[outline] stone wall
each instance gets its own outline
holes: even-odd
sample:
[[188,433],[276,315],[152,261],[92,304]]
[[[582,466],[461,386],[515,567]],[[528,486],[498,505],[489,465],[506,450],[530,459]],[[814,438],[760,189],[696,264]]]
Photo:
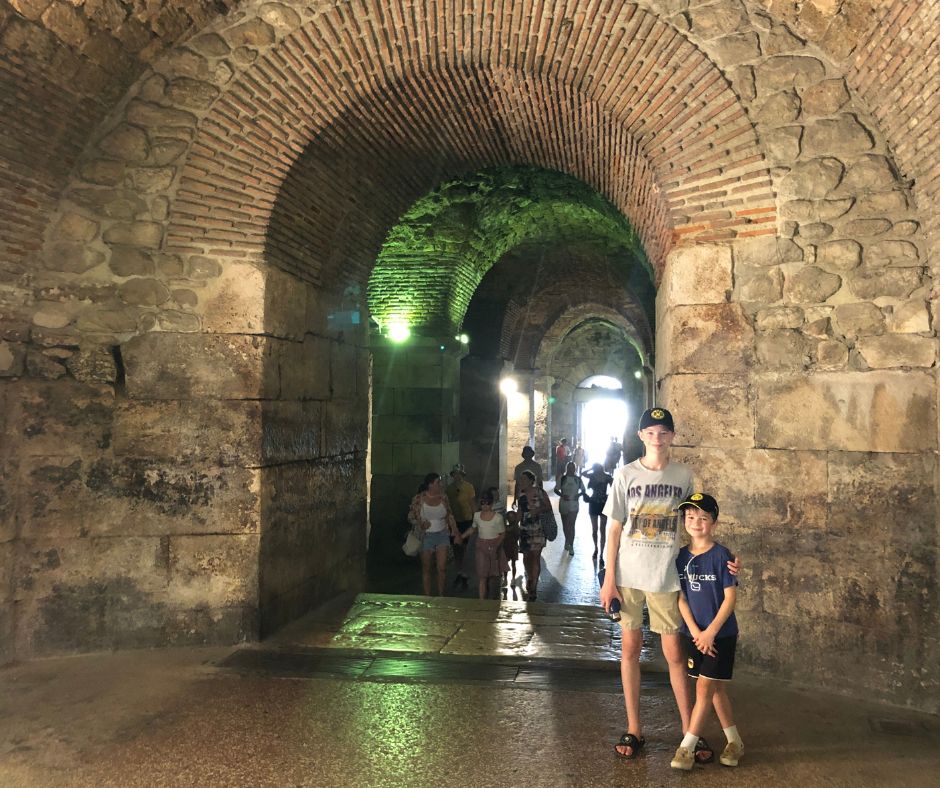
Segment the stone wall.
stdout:
[[[785,273],[779,303],[754,307],[737,300],[734,285],[753,263],[755,243],[685,249],[671,255],[660,296],[660,402],[673,409],[677,419],[677,458],[691,465],[701,488],[716,495],[722,509],[718,537],[740,555],[745,566],[740,596],[741,658],[747,664],[797,681],[820,680],[838,691],[857,692],[860,686],[872,696],[934,710],[938,708],[937,676],[928,666],[938,664],[937,624],[936,377],[932,354],[922,355],[921,347],[936,342],[927,336],[892,333],[890,301],[856,302],[848,314],[842,305],[819,305],[808,321],[803,309],[786,302],[789,281],[806,269],[800,266]],[[837,342],[844,350],[836,366],[827,350]],[[852,687],[844,685],[845,665],[852,664]],[[773,254],[780,240],[766,239],[767,254]],[[866,315],[865,323],[847,318],[858,313]],[[790,658],[795,643],[800,650],[800,660]]]

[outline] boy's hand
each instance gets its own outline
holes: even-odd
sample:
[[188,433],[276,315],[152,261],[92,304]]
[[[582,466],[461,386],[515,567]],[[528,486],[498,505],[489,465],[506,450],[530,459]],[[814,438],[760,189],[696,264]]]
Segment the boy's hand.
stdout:
[[714,647],[715,636],[706,630],[693,637],[693,641],[696,647],[702,653],[711,656],[717,656],[717,651]]
[[740,562],[737,556],[733,556],[731,561],[727,562],[727,566],[728,570],[733,576],[737,576],[741,567]]
[[606,584],[600,588],[600,602],[606,613],[610,613],[610,604],[614,599],[618,599],[622,608],[623,602],[623,598],[616,586],[614,585],[609,586]]

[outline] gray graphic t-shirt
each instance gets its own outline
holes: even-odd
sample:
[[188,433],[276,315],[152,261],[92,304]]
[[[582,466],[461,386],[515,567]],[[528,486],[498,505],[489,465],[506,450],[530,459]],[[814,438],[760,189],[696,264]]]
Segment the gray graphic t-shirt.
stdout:
[[618,586],[653,592],[678,591],[680,586],[675,560],[679,548],[678,537],[682,524],[682,514],[675,508],[692,490],[692,475],[690,470],[680,463],[670,462],[663,470],[655,471],[645,468],[638,459],[617,471],[604,511],[608,518],[623,523],[616,569],[616,582]]

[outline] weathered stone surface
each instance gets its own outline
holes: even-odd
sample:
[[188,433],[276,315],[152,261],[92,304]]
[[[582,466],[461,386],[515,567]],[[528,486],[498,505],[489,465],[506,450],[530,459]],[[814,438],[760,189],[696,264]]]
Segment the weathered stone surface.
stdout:
[[[99,150],[125,161],[143,161],[149,155],[149,145],[146,134],[141,128],[127,124],[121,124],[101,140],[98,144]],[[94,173],[105,174],[108,183],[116,183],[117,179],[111,179],[118,171],[119,163],[112,163],[98,162]]]
[[68,195],[69,200],[92,211],[98,216],[125,220],[132,219],[146,208],[146,203],[133,191],[122,189],[85,188],[87,189],[71,189]]
[[[751,449],[693,449],[676,447],[673,451],[676,459],[691,466],[703,490],[714,491],[721,508],[721,522],[728,520],[750,525],[753,529],[784,528],[801,529],[824,527],[827,514],[827,455],[823,452],[804,452]],[[801,480],[799,484],[790,483],[794,479]]]
[[870,150],[873,146],[873,139],[870,132],[853,115],[844,114],[835,119],[823,119],[807,125],[805,131],[802,145],[804,153],[809,156],[835,155],[840,156],[853,155]]
[[906,298],[922,285],[922,279],[921,268],[881,268],[873,269],[863,266],[847,275],[846,280],[849,290],[860,299],[873,299],[883,296]]
[[806,200],[800,199],[787,201],[781,208],[781,217],[795,219],[801,222],[829,222],[845,215],[852,207],[854,201],[850,198],[835,200]]
[[138,191],[145,194],[161,192],[167,189],[173,181],[175,172],[172,168],[162,167],[143,167],[129,170],[128,174],[133,187]]
[[112,309],[90,308],[83,310],[77,318],[77,326],[80,331],[92,334],[128,334],[136,331],[139,313],[136,309],[130,307],[122,309]]
[[89,183],[103,185],[116,185],[123,180],[125,162],[108,159],[93,159],[81,165],[80,172],[82,179]]
[[842,187],[847,192],[876,191],[891,190],[896,184],[896,179],[892,168],[886,157],[879,155],[866,155],[850,165],[846,171]]
[[241,263],[229,263],[218,278],[209,282],[202,294],[203,308],[203,322],[206,332],[230,332],[261,333],[265,326],[265,275],[258,267]]
[[175,310],[170,310],[164,309],[159,312],[156,317],[156,330],[171,332],[191,333],[200,331],[202,326],[199,317],[196,315]]
[[64,241],[71,242],[87,243],[96,237],[100,225],[95,221],[75,212],[65,212],[56,224],[54,232],[56,238]]
[[170,539],[169,551],[171,569],[167,591],[170,604],[186,605],[198,600],[199,604],[208,604],[209,608],[245,604],[257,604],[258,586],[259,534],[238,535],[175,536]]
[[841,287],[842,279],[837,275],[813,266],[806,266],[786,275],[784,285],[784,295],[786,299],[794,303],[819,303],[825,301]]
[[200,110],[207,109],[218,96],[220,92],[218,88],[207,82],[183,77],[175,79],[169,85],[166,92],[167,97],[174,104],[188,108]]
[[936,339],[907,334],[886,334],[879,336],[870,336],[860,337],[856,345],[857,349],[870,368],[877,369],[904,367],[932,367],[936,360]]
[[936,447],[936,386],[932,375],[926,372],[829,372],[757,383],[757,446],[768,448],[844,451],[911,452],[930,451]]
[[222,37],[214,33],[207,33],[196,37],[190,42],[190,46],[200,53],[208,57],[223,57],[229,53],[231,49]]
[[841,370],[845,368],[848,362],[849,354],[847,346],[843,342],[833,339],[827,339],[822,341],[817,345],[816,352],[816,368],[820,370]]
[[683,414],[677,426],[676,445],[701,447],[748,448],[754,445],[753,407],[749,398],[746,375],[689,375],[670,375],[663,380],[662,391],[662,401],[675,412]]
[[261,337],[237,335],[205,335],[152,333],[130,340],[124,347],[127,392],[132,398],[155,400],[193,399],[202,397],[225,399],[274,398],[278,397],[275,351],[271,340]]
[[726,67],[735,65],[753,60],[760,55],[760,44],[756,33],[736,33],[713,40],[709,50],[711,55],[719,66]]
[[127,118],[130,123],[146,128],[172,128],[176,127],[187,128],[196,127],[196,117],[189,112],[142,101],[134,100],[129,105],[127,111]]
[[756,358],[762,368],[771,369],[802,369],[809,366],[811,359],[811,353],[815,348],[815,343],[799,331],[787,329],[758,332],[756,339]]
[[24,379],[17,381],[6,381],[0,388],[0,404],[7,419],[4,440],[0,442],[0,457],[55,456],[91,456],[110,444],[112,393],[111,387],[87,385],[66,379],[50,382]]
[[770,307],[757,312],[755,319],[755,324],[758,329],[764,331],[799,328],[804,323],[804,314],[802,309],[798,307]]
[[27,350],[26,361],[26,372],[29,376],[43,379],[52,380],[58,379],[66,374],[66,369],[60,360],[51,355],[46,352],[30,348]]
[[189,278],[198,280],[209,279],[220,276],[222,272],[222,265],[218,259],[201,256],[193,256],[189,258],[188,268]]
[[683,372],[733,373],[745,371],[752,357],[753,331],[739,305],[734,304],[681,306],[673,308],[666,329],[663,343],[659,343],[665,353],[665,357],[657,355],[658,362],[668,364],[662,367],[672,373]]
[[61,329],[68,325],[73,319],[73,310],[61,304],[46,302],[41,302],[36,310],[33,314],[32,319],[33,324],[42,328],[53,329]]
[[853,237],[863,237],[876,236],[887,232],[892,226],[890,221],[880,218],[873,218],[869,219],[857,219],[845,222],[842,229],[845,235]]
[[799,88],[819,82],[825,75],[825,68],[822,62],[813,57],[790,55],[779,55],[765,59],[756,69],[756,73],[758,84],[761,90],[772,91],[794,87]]
[[167,138],[162,138],[154,141],[151,147],[149,162],[159,167],[175,163],[181,158],[186,151],[188,147],[184,141]]
[[747,17],[745,8],[739,0],[703,5],[696,8],[694,13],[690,14],[693,34],[707,40],[717,37],[734,30],[745,23]]
[[767,155],[773,163],[785,164],[795,161],[801,154],[801,141],[803,137],[803,127],[798,125],[791,125],[768,130],[762,134],[763,146]]
[[769,236],[760,236],[753,238],[743,239],[735,242],[733,248],[736,271],[739,266],[773,266],[789,263],[802,261],[804,257],[804,252],[796,243],[788,239]]
[[725,302],[732,287],[732,256],[730,247],[715,245],[698,245],[674,249],[668,256],[660,288],[660,292],[665,294],[664,306],[707,303],[721,303]]
[[319,399],[324,400],[330,398],[330,340],[319,337],[306,337],[303,342],[290,341],[279,344],[278,366],[281,395],[283,399]]
[[820,244],[816,251],[816,262],[820,267],[837,271],[846,271],[854,269],[860,264],[862,257],[862,247],[858,242],[851,240],[838,240]]
[[266,464],[277,464],[315,460],[335,452],[327,452],[322,448],[326,430],[324,423],[324,403],[317,401],[297,401],[295,402],[274,402],[264,403],[260,425],[262,431],[261,444],[261,461]]
[[888,307],[888,330],[894,333],[928,333],[930,329],[930,316],[927,306],[923,297],[917,298],[918,293],[914,293],[910,300]]
[[783,275],[779,267],[766,268],[735,265],[735,286],[734,297],[736,301],[747,304],[771,304],[781,299],[783,294]]
[[885,323],[883,313],[875,304],[864,302],[859,303],[842,304],[835,307],[832,317],[832,322],[835,329],[844,336],[852,336],[878,334],[883,332]]
[[920,254],[918,248],[911,242],[899,240],[886,240],[877,243],[871,244],[866,247],[864,259],[866,266],[870,268],[882,266],[904,267],[920,265]]
[[840,184],[845,166],[836,158],[821,158],[799,163],[780,181],[779,192],[781,199],[787,200],[806,199],[823,199]]
[[803,91],[802,98],[804,110],[808,115],[830,115],[836,113],[848,102],[850,97],[844,80],[840,78],[826,80],[810,86]]
[[127,246],[133,246],[149,248],[158,248],[161,242],[163,229],[161,225],[155,222],[138,221],[134,222],[118,223],[109,227],[104,231],[103,238],[106,243]]
[[765,100],[756,114],[756,119],[760,122],[772,126],[784,125],[794,121],[800,116],[801,104],[800,99],[794,91],[781,91],[770,96]]
[[919,222],[913,221],[899,221],[893,227],[893,231],[895,235],[902,237],[907,237],[916,234],[920,228]]
[[825,239],[832,235],[833,231],[833,227],[827,223],[819,222],[810,223],[799,225],[799,234],[801,238],[811,242],[817,242]]
[[884,546],[894,548],[916,546],[923,540],[934,518],[935,497],[932,485],[924,484],[922,480],[932,478],[936,470],[936,459],[927,453],[918,455],[866,452],[862,453],[833,453],[829,455],[829,528],[832,534],[847,537],[868,543],[872,536],[871,523],[878,523],[877,538]]
[[77,353],[66,360],[66,366],[72,376],[77,380],[84,383],[111,384],[117,380],[117,368],[114,354],[110,347],[93,347],[85,349],[80,349]]
[[155,279],[149,278],[133,278],[122,284],[119,288],[120,297],[124,302],[132,305],[149,306],[155,306],[165,303],[170,297],[169,291],[163,283]]
[[290,6],[284,3],[279,3],[272,2],[263,4],[259,10],[260,17],[267,23],[276,29],[287,30],[292,30],[300,24],[300,17]]
[[112,248],[109,266],[113,273],[121,277],[144,276],[154,273],[155,265],[152,256],[143,250],[133,247],[114,246]]
[[275,42],[275,30],[268,24],[260,19],[253,19],[225,31],[226,42],[233,48],[262,48]]
[[24,345],[0,340],[0,377],[16,377],[22,375],[25,365],[26,350]]

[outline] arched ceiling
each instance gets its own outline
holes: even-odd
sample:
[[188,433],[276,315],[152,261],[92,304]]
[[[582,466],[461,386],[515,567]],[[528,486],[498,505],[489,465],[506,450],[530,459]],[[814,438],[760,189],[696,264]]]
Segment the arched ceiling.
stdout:
[[[642,283],[641,293],[648,297],[653,291],[651,270],[633,228],[611,204],[581,182],[557,172],[519,167],[484,171],[446,183],[415,203],[390,231],[369,281],[369,311],[380,327],[392,320],[404,321],[414,328],[448,333],[460,327],[469,302],[483,275],[509,251],[517,246],[589,244],[595,255],[605,254],[611,264],[626,268],[612,275],[625,282],[632,279]],[[571,264],[577,273],[579,262],[572,257]]]
[[525,244],[511,250],[484,276],[471,301],[463,327],[471,338],[471,351],[476,355],[510,360],[518,370],[538,367],[537,357],[547,332],[560,329],[571,330],[576,323],[599,315],[621,327],[644,357],[648,358],[652,348],[652,328],[653,292],[648,280],[626,261],[619,261],[601,245],[584,242],[561,244]]

